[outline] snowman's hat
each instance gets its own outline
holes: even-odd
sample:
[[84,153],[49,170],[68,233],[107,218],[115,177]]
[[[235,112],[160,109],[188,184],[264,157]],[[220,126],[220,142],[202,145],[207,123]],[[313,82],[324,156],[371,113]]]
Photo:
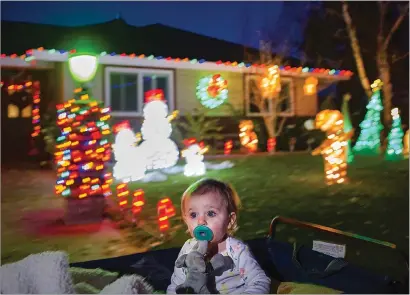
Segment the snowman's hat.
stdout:
[[165,100],[164,93],[162,89],[155,89],[147,91],[146,91],[144,96],[145,100],[145,103],[149,103],[149,102],[158,100],[163,101]]
[[126,121],[123,121],[114,125],[114,133],[116,134],[122,130],[125,129],[131,129],[129,121],[125,120]]

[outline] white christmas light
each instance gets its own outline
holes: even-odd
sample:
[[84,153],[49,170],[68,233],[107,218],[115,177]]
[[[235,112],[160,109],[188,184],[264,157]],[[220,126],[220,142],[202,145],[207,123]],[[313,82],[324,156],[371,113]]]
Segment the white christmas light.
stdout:
[[177,162],[179,157],[179,151],[177,145],[169,138],[172,132],[172,127],[167,117],[168,111],[168,107],[163,100],[152,100],[145,104],[143,111],[144,115],[144,121],[141,128],[142,137],[144,141],[139,146],[140,154],[144,155],[147,170],[153,170],[166,168],[174,166]]
[[145,175],[146,168],[144,156],[136,145],[136,137],[133,131],[127,128],[123,128],[116,134],[115,142],[112,146],[116,162],[113,169],[113,174],[114,178],[123,182],[135,181],[143,178]]
[[190,176],[200,176],[205,174],[206,170],[205,164],[203,161],[204,157],[203,154],[206,150],[207,149],[202,149],[197,143],[191,145],[186,149],[182,152],[182,156],[185,157],[186,161],[186,165],[184,167],[184,175],[189,177]]

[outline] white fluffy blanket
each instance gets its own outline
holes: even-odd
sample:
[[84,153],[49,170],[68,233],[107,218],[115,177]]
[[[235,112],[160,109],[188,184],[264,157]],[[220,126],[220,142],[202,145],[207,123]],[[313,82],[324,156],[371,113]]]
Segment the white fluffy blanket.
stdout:
[[[31,255],[17,262],[0,266],[0,276],[1,280],[0,293],[5,294],[75,294],[75,287],[70,272],[68,256],[65,252],[58,251],[54,252],[45,252]],[[99,294],[148,294],[153,292],[152,288],[142,277],[135,275],[131,275],[121,277],[103,288]]]

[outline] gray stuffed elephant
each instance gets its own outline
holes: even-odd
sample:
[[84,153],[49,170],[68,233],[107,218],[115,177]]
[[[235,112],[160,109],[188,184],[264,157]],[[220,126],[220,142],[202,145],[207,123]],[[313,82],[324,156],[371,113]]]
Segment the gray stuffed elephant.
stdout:
[[198,241],[198,244],[194,247],[190,253],[182,255],[175,261],[175,266],[179,268],[186,267],[187,269],[186,279],[184,283],[176,287],[176,293],[179,294],[213,294],[212,293],[208,286],[208,280],[210,276],[220,276],[225,270],[233,269],[234,265],[233,261],[229,256],[225,256],[220,253],[216,254],[207,264],[204,258],[207,249],[208,243],[207,241]]

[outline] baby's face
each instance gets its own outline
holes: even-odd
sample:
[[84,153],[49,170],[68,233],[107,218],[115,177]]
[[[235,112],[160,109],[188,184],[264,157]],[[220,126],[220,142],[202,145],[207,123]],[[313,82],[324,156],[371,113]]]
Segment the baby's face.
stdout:
[[212,243],[220,243],[226,235],[229,223],[235,215],[235,213],[228,214],[227,206],[222,197],[215,193],[208,193],[202,195],[194,196],[186,200],[185,206],[184,219],[188,226],[189,231],[192,237],[194,229],[199,225],[206,225],[212,230],[213,236]]

